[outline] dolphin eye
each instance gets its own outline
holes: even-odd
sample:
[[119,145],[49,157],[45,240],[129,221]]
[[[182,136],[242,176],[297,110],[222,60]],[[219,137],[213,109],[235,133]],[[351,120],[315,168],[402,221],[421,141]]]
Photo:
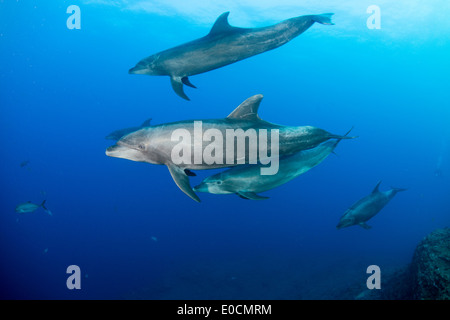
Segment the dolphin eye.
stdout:
[[222,183],[222,181],[216,181],[217,186],[218,185],[221,185]]
[[140,150],[145,150],[145,145],[143,144],[139,144],[138,147]]

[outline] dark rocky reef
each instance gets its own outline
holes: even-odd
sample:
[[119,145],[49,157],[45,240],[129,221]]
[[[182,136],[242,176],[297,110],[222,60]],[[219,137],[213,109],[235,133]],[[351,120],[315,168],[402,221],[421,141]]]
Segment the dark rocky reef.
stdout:
[[411,263],[407,266],[394,272],[388,274],[384,273],[382,277],[382,286],[381,290],[365,290],[355,297],[358,300],[450,300],[450,228],[444,228],[435,230],[424,238],[418,245],[415,250]]
[[422,240],[416,248],[411,265],[411,273],[413,277],[413,299],[438,300],[450,300],[450,228],[444,228],[435,230]]

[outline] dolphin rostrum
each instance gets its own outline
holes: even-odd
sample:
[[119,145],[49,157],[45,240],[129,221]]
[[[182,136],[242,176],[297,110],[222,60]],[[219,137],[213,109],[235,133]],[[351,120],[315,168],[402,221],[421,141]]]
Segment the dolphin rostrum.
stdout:
[[280,159],[279,168],[278,172],[274,175],[260,175],[259,165],[245,165],[232,168],[206,178],[198,186],[194,187],[194,191],[201,192],[207,192],[215,194],[236,194],[245,199],[257,200],[268,199],[268,197],[258,195],[257,193],[267,191],[286,183],[311,169],[319,164],[333,152],[340,140],[327,141],[312,149],[304,150],[292,155]]
[[316,22],[321,24],[332,25],[331,19],[332,13],[301,16],[285,20],[275,25],[257,28],[241,28],[231,26],[228,22],[229,11],[219,16],[209,33],[203,37],[161,52],[152,55],[138,62],[136,66],[129,70],[129,74],[165,75],[170,77],[173,89],[182,98],[189,100],[183,89],[183,84],[191,87],[196,88],[190,81],[188,77],[216,69],[250,57],[276,48],[288,42],[305,31]]
[[142,125],[136,127],[132,127],[121,129],[116,130],[112,132],[105,137],[105,139],[112,140],[118,140],[122,137],[130,133],[138,130],[145,127],[149,127],[151,125],[150,123],[152,119],[150,118],[146,120],[141,124]]
[[389,201],[399,192],[408,190],[407,189],[397,188],[392,188],[389,190],[384,192],[380,192],[379,189],[381,182],[380,180],[375,187],[371,194],[361,199],[352,205],[344,214],[341,218],[337,226],[337,230],[338,229],[355,225],[358,225],[366,229],[370,229],[371,227],[365,223],[377,214],[380,210],[384,208]]
[[[310,126],[286,126],[278,125],[262,120],[258,115],[258,109],[263,96],[259,94],[249,98],[239,105],[228,117],[221,119],[195,120],[181,121],[147,127],[126,135],[105,151],[107,156],[155,164],[162,164],[168,167],[173,179],[183,192],[196,201],[201,201],[190,186],[188,175],[195,175],[190,170],[199,170],[231,167],[236,165],[256,162],[251,162],[252,155],[257,155],[259,162],[268,164],[267,160],[278,160],[278,156],[284,156],[315,147],[326,140],[333,139],[352,139],[353,137],[334,135],[322,129]],[[216,157],[214,163],[201,156],[209,153]],[[262,134],[271,131],[270,138],[263,143]],[[234,147],[230,150],[228,145],[230,140]],[[178,162],[180,153],[184,159]],[[276,141],[272,138],[276,136]],[[204,142],[209,142],[205,146]]]

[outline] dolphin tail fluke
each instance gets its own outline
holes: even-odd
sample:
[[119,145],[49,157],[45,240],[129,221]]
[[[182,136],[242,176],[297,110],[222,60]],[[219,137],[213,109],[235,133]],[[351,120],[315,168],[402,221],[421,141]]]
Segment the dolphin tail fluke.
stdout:
[[329,138],[332,139],[342,140],[345,139],[354,139],[359,137],[357,136],[349,136],[347,135],[348,133],[345,135],[344,136],[331,134]]
[[199,197],[195,193],[190,185],[189,178],[186,174],[184,170],[173,164],[167,164],[167,166],[171,175],[173,179],[177,185],[184,193],[197,202],[201,201]]
[[182,77],[177,77],[171,76],[171,84],[174,91],[182,98],[186,100],[190,101],[189,97],[184,93],[183,86]]
[[[336,141],[333,148],[336,148],[339,143],[342,139],[352,139],[358,137],[356,136],[352,137],[348,137],[348,134],[352,131],[354,127],[352,126],[348,132],[343,136],[335,135],[331,135],[331,139],[336,139]],[[338,156],[338,154],[333,151],[332,152],[332,153]]]
[[40,206],[42,207],[44,211],[50,215],[52,215],[51,211],[46,208],[45,205],[46,200],[44,200],[41,204]]
[[337,139],[338,141],[338,142],[343,139],[354,139],[359,137],[357,136],[348,136],[351,131],[352,131],[354,127],[352,126],[348,132],[344,135],[338,135],[330,134],[329,139]]
[[331,19],[334,14],[335,13],[325,13],[323,14],[317,15],[313,15],[312,17],[313,21],[321,24],[328,25],[334,25],[334,24],[331,20]]
[[405,188],[400,188],[392,187],[391,186],[392,190],[394,190],[395,193],[409,190]]
[[352,126],[347,132],[344,136],[347,137],[354,128],[354,126]]

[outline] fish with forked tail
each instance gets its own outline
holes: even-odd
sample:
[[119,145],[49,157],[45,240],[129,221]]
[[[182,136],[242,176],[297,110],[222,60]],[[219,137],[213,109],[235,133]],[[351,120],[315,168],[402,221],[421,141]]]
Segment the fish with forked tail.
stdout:
[[17,213],[30,213],[35,211],[39,208],[43,208],[45,212],[49,214],[50,215],[52,215],[51,211],[46,208],[45,205],[46,200],[44,200],[40,205],[32,203],[30,201],[20,204],[16,206],[15,211]]

